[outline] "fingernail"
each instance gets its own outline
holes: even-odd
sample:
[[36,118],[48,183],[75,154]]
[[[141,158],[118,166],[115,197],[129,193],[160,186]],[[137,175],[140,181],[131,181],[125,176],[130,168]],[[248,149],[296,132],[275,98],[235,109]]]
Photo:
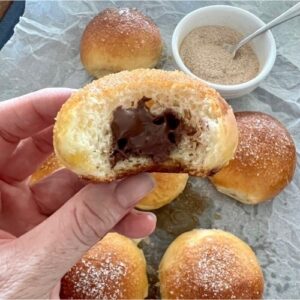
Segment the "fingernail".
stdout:
[[151,219],[156,225],[157,218],[155,214],[151,212],[147,212],[147,217],[150,221]]
[[[151,212],[139,211],[135,211],[135,214],[142,215],[143,215],[144,221],[143,225],[147,224],[147,228],[146,231],[145,236],[144,236],[140,238],[144,238],[151,235],[154,231],[156,227],[157,219],[156,215],[155,214]],[[144,230],[145,232],[145,229]]]
[[147,234],[149,235],[153,233],[156,227],[157,222],[157,218],[155,214],[150,212],[148,212],[147,217],[149,221],[151,220],[153,224],[152,230]]
[[149,220],[156,221],[157,219],[155,214],[149,211],[144,211],[136,210],[136,209],[130,212],[133,213],[137,215],[142,215],[148,218]]
[[122,207],[126,208],[130,208],[134,206],[140,200],[150,192],[154,188],[155,182],[149,174],[145,173],[141,173],[141,174],[127,178],[119,183],[116,189],[116,195],[119,202]]

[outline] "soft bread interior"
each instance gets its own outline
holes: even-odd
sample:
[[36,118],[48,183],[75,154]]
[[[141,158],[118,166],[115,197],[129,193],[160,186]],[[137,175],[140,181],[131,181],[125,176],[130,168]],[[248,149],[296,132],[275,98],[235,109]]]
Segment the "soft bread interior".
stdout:
[[[180,171],[200,176],[209,172],[213,169],[222,167],[232,158],[237,144],[237,132],[235,120],[231,109],[220,96],[217,92],[179,72],[170,72],[155,70],[137,70],[130,72],[126,71],[105,77],[92,83],[84,88],[74,93],[64,106],[58,116],[55,128],[54,142],[56,154],[64,164],[80,175],[87,177],[99,179],[119,178],[118,174],[128,174],[129,170],[146,170],[150,168],[154,171]],[[168,109],[174,111],[183,121],[187,125],[196,129],[196,133],[191,136],[184,134],[178,146],[170,153],[169,160],[158,165],[153,169],[153,160],[146,157],[130,157],[123,161],[119,161],[112,169],[110,160],[113,139],[111,129],[111,124],[114,110],[118,107],[129,108],[137,107],[137,103],[144,97],[151,98],[150,113],[157,115]]]

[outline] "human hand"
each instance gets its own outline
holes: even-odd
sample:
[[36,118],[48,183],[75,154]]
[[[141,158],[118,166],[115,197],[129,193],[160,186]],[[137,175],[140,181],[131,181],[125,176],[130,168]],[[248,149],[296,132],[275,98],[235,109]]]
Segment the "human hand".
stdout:
[[58,171],[31,187],[29,183],[30,176],[42,162],[53,151],[52,134],[54,119],[61,106],[73,91],[69,89],[44,89],[0,104],[0,298],[41,298],[58,297],[60,279],[80,258],[85,252],[109,231],[114,230],[122,234],[135,238],[142,237],[151,233],[155,226],[155,216],[148,213],[137,212],[132,209],[139,200],[147,194],[153,187],[153,180],[146,174],[142,174],[109,184],[95,184],[83,182],[73,173],[65,169]]

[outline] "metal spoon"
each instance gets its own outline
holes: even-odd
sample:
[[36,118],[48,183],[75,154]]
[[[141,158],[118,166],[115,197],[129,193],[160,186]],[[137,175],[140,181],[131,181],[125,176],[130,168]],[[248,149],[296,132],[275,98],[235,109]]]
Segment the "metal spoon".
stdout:
[[243,39],[236,45],[234,45],[230,46],[228,50],[232,55],[233,59],[235,57],[238,50],[244,45],[250,41],[254,38],[268,30],[280,24],[300,15],[300,2],[299,2],[279,16],[274,19],[270,22],[260,28],[259,29]]

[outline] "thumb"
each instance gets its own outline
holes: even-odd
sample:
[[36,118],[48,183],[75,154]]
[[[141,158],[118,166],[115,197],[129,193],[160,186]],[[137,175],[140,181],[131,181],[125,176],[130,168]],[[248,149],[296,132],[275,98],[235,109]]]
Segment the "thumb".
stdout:
[[[54,287],[67,271],[80,259],[83,254],[117,224],[136,204],[140,199],[150,192],[154,185],[152,178],[147,174],[140,174],[121,181],[109,184],[89,184],[74,196],[63,206],[45,221],[27,233],[16,240],[15,249],[20,252],[16,256],[21,258],[24,264],[20,275],[20,279],[27,288],[26,297],[45,297],[44,292]],[[40,287],[41,293],[37,295],[35,289],[36,285]]]

